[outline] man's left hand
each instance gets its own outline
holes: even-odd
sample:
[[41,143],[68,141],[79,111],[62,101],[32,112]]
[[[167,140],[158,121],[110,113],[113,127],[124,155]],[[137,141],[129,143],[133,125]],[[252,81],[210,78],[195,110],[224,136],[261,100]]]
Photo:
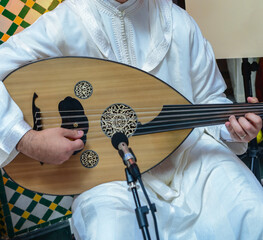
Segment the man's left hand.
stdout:
[[[238,142],[248,142],[255,138],[262,127],[262,121],[261,117],[253,113],[248,113],[243,117],[241,117],[237,119],[234,115],[229,116],[229,121],[226,122],[225,125],[229,132],[233,140],[237,141]],[[258,103],[258,99],[254,97],[248,97],[248,99],[247,99],[249,103]]]

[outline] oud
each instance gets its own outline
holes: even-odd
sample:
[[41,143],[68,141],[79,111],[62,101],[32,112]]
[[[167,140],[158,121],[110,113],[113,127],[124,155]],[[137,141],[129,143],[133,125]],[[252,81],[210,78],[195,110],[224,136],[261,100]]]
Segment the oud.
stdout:
[[112,145],[111,138],[116,132],[123,132],[129,139],[130,145],[136,155],[138,164],[142,172],[148,171],[162,162],[177,149],[195,127],[225,123],[230,115],[235,114],[238,118],[248,112],[254,112],[262,117],[262,104],[225,104],[193,105],[182,95],[162,81],[152,75],[126,65],[105,60],[81,57],[63,57],[38,61],[21,67],[7,76],[4,81],[6,87],[11,96],[21,109],[27,122],[36,130],[57,127],[62,127],[72,129],[82,129],[85,133],[82,139],[85,144],[84,149],[73,154],[71,158],[61,165],[55,165],[43,164],[20,153],[11,163],[4,168],[11,179],[23,187],[34,191],[48,194],[63,195],[78,194],[99,184],[117,180],[125,180],[124,167],[119,155]]

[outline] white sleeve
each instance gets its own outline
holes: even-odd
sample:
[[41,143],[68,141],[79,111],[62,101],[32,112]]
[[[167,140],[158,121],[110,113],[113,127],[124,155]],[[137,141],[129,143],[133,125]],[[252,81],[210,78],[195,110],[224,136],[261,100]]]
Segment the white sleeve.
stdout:
[[23,120],[23,114],[15,102],[11,98],[4,85],[5,80],[4,79],[8,74],[17,68],[29,62],[48,57],[60,56],[61,53],[58,47],[58,41],[60,41],[58,23],[54,25],[54,18],[58,18],[55,13],[50,12],[41,17],[31,26],[19,33],[13,36],[5,43],[0,46],[0,115],[0,167],[3,167],[17,155],[16,146],[19,141],[26,132],[32,128]]
[[[227,99],[224,93],[226,85],[216,63],[214,54],[212,48],[210,44],[202,35],[200,30],[195,21],[190,18],[192,22],[192,31],[191,40],[192,44],[191,49],[191,64],[192,68],[191,72],[193,89],[193,98],[195,104],[204,104],[227,103],[231,103],[230,99]],[[228,141],[232,139],[223,125],[216,125],[214,126],[203,127],[203,131],[212,136],[219,141],[223,141],[229,147],[237,154],[240,154],[246,151],[247,144],[238,142]]]

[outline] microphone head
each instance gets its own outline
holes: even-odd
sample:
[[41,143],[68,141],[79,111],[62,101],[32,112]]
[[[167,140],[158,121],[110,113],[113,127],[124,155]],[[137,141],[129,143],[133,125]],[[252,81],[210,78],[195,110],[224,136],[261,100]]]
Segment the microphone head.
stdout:
[[114,134],[111,139],[111,142],[114,148],[118,150],[118,146],[121,142],[125,142],[127,145],[128,147],[129,143],[127,136],[124,133],[118,132]]

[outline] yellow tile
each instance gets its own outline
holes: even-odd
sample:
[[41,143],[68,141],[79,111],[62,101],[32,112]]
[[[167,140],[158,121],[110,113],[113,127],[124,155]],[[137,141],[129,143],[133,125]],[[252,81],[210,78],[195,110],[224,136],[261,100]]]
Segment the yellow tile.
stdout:
[[26,219],[29,217],[30,213],[26,211],[22,214],[21,218],[22,217]]
[[14,228],[14,232],[17,232],[21,230],[18,229]]
[[18,25],[20,25],[22,23],[23,19],[21,17],[17,16],[14,20],[14,23]]
[[73,213],[69,210],[68,210],[65,215],[66,216],[71,214]]
[[13,204],[8,203],[9,208],[11,211],[14,206]]
[[51,203],[49,207],[49,209],[54,210],[56,209],[57,205],[58,204],[52,203]]
[[41,198],[41,196],[37,194],[36,194],[33,199],[34,201],[39,202]]
[[24,190],[23,188],[19,186],[16,190],[16,191],[21,194],[25,191]]
[[3,177],[3,178],[4,186],[8,180],[7,178]]
[[4,34],[1,39],[3,42],[7,41],[8,40],[10,36],[6,34]]
[[3,12],[4,8],[3,6],[0,6],[0,14]]
[[33,0],[27,0],[26,5],[27,6],[31,8],[35,3]]
[[38,223],[39,224],[45,223],[45,221],[41,219],[40,219]]

